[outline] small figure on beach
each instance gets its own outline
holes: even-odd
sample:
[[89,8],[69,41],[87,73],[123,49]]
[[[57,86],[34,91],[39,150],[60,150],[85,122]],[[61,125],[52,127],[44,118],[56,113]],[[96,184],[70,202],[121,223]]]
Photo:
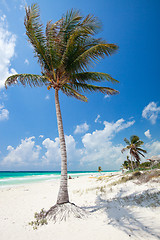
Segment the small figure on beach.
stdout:
[[101,175],[102,170],[101,166],[98,167],[98,171]]

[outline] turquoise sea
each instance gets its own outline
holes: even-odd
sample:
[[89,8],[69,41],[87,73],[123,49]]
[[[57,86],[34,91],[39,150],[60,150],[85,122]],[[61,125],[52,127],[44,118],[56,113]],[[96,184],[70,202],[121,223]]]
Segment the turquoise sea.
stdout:
[[[14,185],[23,184],[21,185],[35,182],[50,181],[48,180],[59,179],[60,177],[60,171],[0,171],[0,187],[10,186]],[[73,177],[71,178],[77,177],[94,174],[94,175],[99,174],[97,171],[69,171],[67,175]],[[114,170],[112,171],[104,171],[101,173],[110,172],[117,172]]]

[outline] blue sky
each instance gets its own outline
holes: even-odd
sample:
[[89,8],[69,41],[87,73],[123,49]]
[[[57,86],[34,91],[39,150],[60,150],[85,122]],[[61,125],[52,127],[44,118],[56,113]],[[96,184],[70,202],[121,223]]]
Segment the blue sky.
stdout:
[[[68,170],[97,170],[99,165],[105,170],[119,169],[126,156],[121,154],[121,150],[125,145],[123,139],[134,134],[139,136],[144,142],[144,147],[148,152],[147,157],[160,154],[160,110],[159,91],[160,87],[159,74],[159,63],[160,49],[157,47],[160,39],[160,33],[159,26],[160,18],[158,10],[160,6],[159,0],[150,1],[146,0],[123,0],[75,1],[71,0],[47,1],[37,1],[40,8],[41,18],[44,25],[50,20],[57,21],[68,10],[72,8],[79,9],[84,16],[90,13],[98,17],[103,26],[102,31],[97,37],[102,37],[110,43],[116,43],[119,47],[118,53],[101,61],[92,71],[104,71],[121,82],[113,86],[107,83],[105,85],[119,89],[120,95],[108,97],[101,94],[88,94],[88,104],[60,94],[60,100],[68,153]],[[24,88],[18,85],[4,90],[4,80],[13,73],[31,73],[40,74],[40,67],[34,57],[33,50],[27,41],[23,22],[25,14],[24,4],[31,5],[34,1],[12,0],[1,0],[0,5],[0,170],[60,170],[60,155],[56,116],[54,102],[54,91],[49,91],[44,88]]]

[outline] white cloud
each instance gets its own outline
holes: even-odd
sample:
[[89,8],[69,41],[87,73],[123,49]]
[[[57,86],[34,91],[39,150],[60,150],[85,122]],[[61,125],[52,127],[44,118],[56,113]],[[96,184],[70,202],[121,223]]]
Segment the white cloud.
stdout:
[[111,141],[115,134],[133,125],[135,121],[131,121],[127,122],[126,123],[124,119],[120,119],[114,123],[110,123],[106,121],[104,121],[104,129],[102,130],[97,130],[91,133],[88,133],[83,136],[82,141],[82,142],[84,146],[84,154],[82,160],[81,158],[81,163],[83,164],[87,162],[91,164],[96,166],[101,163],[103,165],[111,169],[116,168],[123,160],[124,162],[124,157],[121,153],[121,149],[123,148],[123,145],[113,145],[112,141]]
[[110,98],[110,95],[106,95],[108,94],[104,95],[104,98]]
[[60,153],[59,142],[59,138],[55,138],[55,141],[51,140],[50,138],[46,138],[42,143],[42,144],[47,150],[45,154],[42,158],[46,164],[50,164],[48,163],[53,162],[54,164],[58,164],[56,163],[59,162],[60,158]]
[[44,135],[39,135],[39,138],[44,138]]
[[152,124],[155,124],[157,119],[160,112],[160,107],[157,106],[157,103],[153,102],[150,102],[144,109],[142,113],[142,117],[151,121]]
[[45,100],[49,100],[50,98],[50,96],[48,95],[46,95]]
[[2,15],[0,18],[1,21],[4,22],[6,18],[6,15]]
[[14,164],[23,165],[27,165],[30,163],[35,164],[33,165],[38,165],[39,163],[39,157],[41,148],[39,145],[35,145],[35,140],[34,142],[35,137],[29,137],[24,140],[22,139],[20,144],[15,148],[11,146],[8,146],[7,149],[9,152],[7,156],[3,159],[2,164],[5,165]]
[[145,132],[144,133],[147,138],[151,138],[150,130],[149,129]]
[[0,105],[0,121],[7,120],[9,119],[9,111],[6,109],[5,109],[3,105]]
[[154,142],[153,142],[145,144],[145,147],[147,151],[147,158],[149,158],[156,155],[159,156],[160,156],[160,141],[156,141]]
[[99,122],[100,123],[102,122],[98,119],[100,119],[100,115],[98,113],[96,120],[95,118],[95,123]]
[[24,63],[27,65],[29,65],[29,60],[27,59],[25,59]]
[[84,123],[80,125],[77,125],[75,130],[74,133],[74,134],[87,132],[89,128],[89,125],[86,123]]
[[16,73],[15,69],[11,68],[11,60],[15,54],[15,48],[16,36],[10,32],[8,30],[7,24],[5,18],[6,20],[6,16],[4,14],[0,19],[0,89],[4,87],[4,83],[8,76],[9,77],[11,75],[16,74]]
[[[65,136],[67,152],[68,162],[69,167],[76,169],[78,168],[93,169],[97,169],[98,165],[102,166],[104,170],[118,169],[124,160],[126,155],[121,154],[121,150],[124,146],[121,144],[115,144],[111,141],[117,133],[133,125],[135,121],[129,121],[127,122],[123,119],[119,119],[118,121],[111,123],[104,121],[104,128],[101,130],[96,130],[90,133],[87,133],[82,137],[81,148],[77,148],[77,143],[72,135]],[[44,139],[42,143],[42,149],[40,146],[36,146],[35,137],[30,137],[22,140],[20,145],[15,148],[9,145],[7,149],[9,151],[8,155],[4,159],[2,163],[6,165],[10,163],[14,166],[18,164],[22,166],[26,166],[30,164],[42,167],[46,166],[46,168],[55,167],[55,168],[60,167],[60,150],[59,137],[52,140],[49,138]],[[40,156],[40,152],[44,154]]]
[[[44,156],[42,156],[43,161],[44,159],[44,164],[48,164],[57,165],[55,166],[60,165],[61,156],[60,153],[60,149],[59,138],[55,138],[55,140],[54,141],[49,138],[46,138],[42,143],[42,144],[47,150]],[[69,164],[73,161],[77,160],[75,159],[79,160],[80,156],[82,153],[82,151],[76,148],[76,143],[74,137],[70,135],[68,136],[66,135],[65,137],[67,153],[68,163]]]
[[0,94],[0,99],[2,100],[6,100],[7,98],[7,94],[6,93],[1,91]]

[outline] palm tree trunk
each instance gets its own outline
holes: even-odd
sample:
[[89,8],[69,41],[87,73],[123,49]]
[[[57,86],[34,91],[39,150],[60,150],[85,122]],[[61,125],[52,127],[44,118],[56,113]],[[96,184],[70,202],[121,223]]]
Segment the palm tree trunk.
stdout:
[[132,154],[131,156],[131,162],[132,170],[134,171],[132,158]]
[[68,189],[68,185],[67,180],[68,182],[67,175],[67,158],[66,147],[64,133],[63,129],[63,125],[61,113],[59,101],[58,89],[55,89],[55,103],[56,109],[57,121],[59,136],[60,145],[61,155],[61,175],[60,186],[57,200],[57,204],[62,204],[67,203],[69,202]]

